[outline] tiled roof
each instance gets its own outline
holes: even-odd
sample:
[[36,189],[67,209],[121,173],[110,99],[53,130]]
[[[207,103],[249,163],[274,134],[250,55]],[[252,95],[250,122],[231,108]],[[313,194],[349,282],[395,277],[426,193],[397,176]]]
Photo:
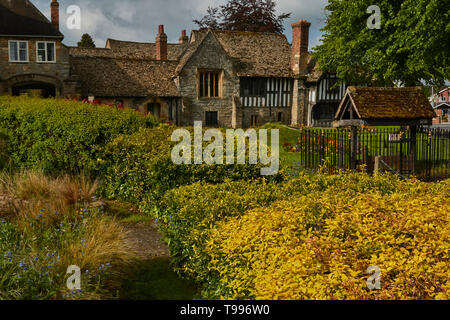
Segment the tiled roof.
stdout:
[[71,58],[74,70],[82,80],[84,94],[92,93],[96,96],[107,97],[145,97],[149,96],[172,97],[180,96],[172,77],[178,62],[147,60],[135,60],[87,56],[83,57],[79,56],[72,56]]
[[73,57],[105,57],[114,58],[117,56],[116,53],[109,49],[103,48],[86,48],[72,47],[68,47],[69,51],[69,54]]
[[[116,57],[124,58],[145,59],[149,59],[156,60],[156,43],[146,43],[123,41],[111,39],[107,39],[107,47],[111,49],[115,54]],[[178,61],[187,48],[187,44],[168,44],[168,60],[174,61]]]
[[[420,87],[394,88],[357,87],[356,87],[350,86],[346,94],[350,95],[353,104],[362,120],[367,119],[426,119],[435,117],[435,113],[427,98]],[[340,113],[342,104],[338,113]]]
[[[291,49],[286,37],[278,34],[250,32],[222,31],[206,31],[192,31],[190,44],[168,44],[168,61],[156,61],[156,47],[154,43],[143,43],[123,41],[108,39],[107,48],[99,49],[68,48],[76,69],[85,84],[86,89],[99,96],[145,96],[149,95],[170,96],[179,96],[179,93],[171,77],[180,72],[199,47],[208,34],[213,35],[236,66],[238,76],[259,77],[293,77],[290,67]],[[319,78],[321,73],[315,69],[315,62],[310,55],[309,60],[309,69],[311,76]]]
[[271,33],[228,31],[205,31],[193,31],[191,39],[196,39],[190,46],[181,60],[177,72],[181,70],[209,32],[213,34],[229,56],[235,61],[239,63],[238,76],[261,77],[291,77],[290,63],[291,49],[287,38],[283,35]]
[[53,26],[49,20],[28,0],[0,0],[0,35],[31,36],[54,37],[63,38],[63,35],[57,30]]

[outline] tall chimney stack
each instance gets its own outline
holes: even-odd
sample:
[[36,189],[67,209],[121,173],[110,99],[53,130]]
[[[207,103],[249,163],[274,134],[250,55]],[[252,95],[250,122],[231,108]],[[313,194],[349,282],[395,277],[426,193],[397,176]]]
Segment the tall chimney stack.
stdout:
[[156,60],[167,60],[168,58],[167,40],[167,36],[164,32],[164,26],[160,24],[158,34],[156,38]]
[[186,33],[186,30],[182,30],[181,35],[179,39],[179,43],[182,44],[184,44],[188,42],[189,40],[189,39]]
[[57,0],[52,0],[51,7],[51,22],[54,27],[59,31],[59,4]]
[[306,75],[308,72],[307,66],[308,60],[309,33],[309,29],[312,24],[305,20],[300,20],[292,25],[293,33],[292,49],[291,58],[291,67],[295,75]]

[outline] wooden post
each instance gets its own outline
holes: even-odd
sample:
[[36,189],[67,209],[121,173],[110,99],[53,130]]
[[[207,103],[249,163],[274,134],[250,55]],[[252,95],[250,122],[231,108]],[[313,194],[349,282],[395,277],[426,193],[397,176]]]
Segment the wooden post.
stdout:
[[351,151],[350,152],[350,169],[352,170],[356,170],[357,166],[357,128],[356,126],[352,126],[351,128],[350,147]]
[[417,152],[416,150],[417,146],[417,126],[415,125],[411,126],[410,127],[410,136],[411,144],[412,164],[412,174],[415,175],[416,173]]
[[381,158],[383,157],[379,156],[375,156],[374,173],[376,175],[380,173],[381,173]]

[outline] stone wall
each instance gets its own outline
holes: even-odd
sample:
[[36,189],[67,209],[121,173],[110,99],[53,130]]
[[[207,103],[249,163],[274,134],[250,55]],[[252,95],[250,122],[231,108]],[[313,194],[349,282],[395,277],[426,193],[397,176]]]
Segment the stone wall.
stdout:
[[[252,124],[252,116],[256,116],[258,126],[268,122],[277,122],[279,113],[281,113],[281,122],[285,124],[290,124],[292,116],[290,107],[277,108],[261,107],[242,107],[239,101],[240,93],[240,82],[232,63],[217,40],[210,34],[199,47],[197,51],[188,62],[182,71],[177,81],[182,97],[182,104],[181,125],[193,125],[194,121],[202,121],[205,127],[205,112],[210,111],[218,111],[218,127],[249,128]],[[203,70],[221,70],[222,82],[222,95],[218,98],[200,98],[198,94],[199,90],[198,73]]]
[[[181,125],[193,125],[194,121],[201,121],[205,125],[205,111],[218,111],[218,125],[221,127],[232,127],[232,96],[239,96],[239,79],[235,76],[232,63],[221,46],[217,41],[212,34],[209,34],[188,62],[180,74],[179,79],[180,92],[183,99],[183,110],[181,116]],[[222,87],[220,97],[216,98],[200,98],[198,92],[199,92],[198,83],[198,75],[201,70],[220,70]]]
[[[11,93],[11,86],[18,82],[29,81],[44,81],[57,87],[57,95],[66,96],[66,92],[73,95],[77,91],[76,84],[65,82],[69,79],[70,73],[70,62],[68,49],[62,43],[60,39],[48,38],[26,38],[0,37],[0,78],[4,84],[0,88],[2,94]],[[37,53],[36,47],[38,41],[50,41],[55,42],[56,50],[56,63],[36,63]],[[29,62],[9,62],[9,40],[28,41],[28,54]],[[26,76],[33,75],[35,76],[23,77],[16,80],[14,77],[19,76]]]

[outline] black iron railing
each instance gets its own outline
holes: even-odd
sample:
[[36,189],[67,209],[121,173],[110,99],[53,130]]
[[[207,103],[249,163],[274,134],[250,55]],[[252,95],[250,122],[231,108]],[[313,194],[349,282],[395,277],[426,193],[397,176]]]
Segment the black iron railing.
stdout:
[[371,173],[374,169],[375,160],[377,156],[392,169],[407,177],[415,176],[424,180],[432,180],[450,178],[450,130],[446,129],[420,127],[415,129],[396,127],[383,127],[381,128],[358,128],[353,139],[350,129],[319,129],[309,128],[300,130],[299,138],[294,150],[299,156],[299,165],[304,168],[315,170],[320,168],[331,173],[335,173],[340,170],[363,168]]

